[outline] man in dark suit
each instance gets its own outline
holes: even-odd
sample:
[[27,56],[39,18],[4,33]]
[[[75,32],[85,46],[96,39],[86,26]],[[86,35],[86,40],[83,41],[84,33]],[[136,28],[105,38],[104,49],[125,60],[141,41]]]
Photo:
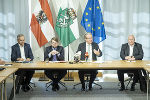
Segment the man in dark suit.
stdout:
[[[25,38],[23,34],[19,34],[17,37],[17,39],[18,43],[12,46],[11,49],[12,49],[11,56],[11,61],[32,61],[34,57],[33,56],[32,51],[29,44],[25,43]],[[22,70],[19,70],[15,73],[18,75],[22,76],[24,77],[20,77],[19,81],[19,85],[20,84],[22,85],[22,89],[25,93],[26,92],[30,90],[29,84],[32,77],[34,73],[34,70],[26,70],[20,69]]]
[[[131,61],[136,60],[142,60],[143,58],[144,53],[143,52],[142,45],[140,44],[135,42],[135,37],[133,35],[129,35],[128,39],[128,43],[123,44],[121,49],[120,56],[122,59],[123,60],[127,60]],[[121,86],[119,90],[121,91],[125,90],[124,81],[124,73],[133,73],[134,75],[133,82],[131,86],[131,89],[129,90],[134,91],[135,89],[135,85],[138,81],[139,77],[138,70],[119,70],[117,71],[119,82],[120,80]]]
[[[93,41],[92,34],[90,33],[86,33],[84,37],[86,42],[80,43],[82,44],[79,44],[77,52],[79,52],[80,50],[81,54],[81,60],[86,60],[86,59],[89,61],[95,61],[97,60],[97,56],[100,57],[102,56],[102,53],[100,49],[99,48],[98,44],[97,44],[94,42]],[[84,74],[90,74],[89,89],[90,90],[92,90],[92,84],[95,79],[98,72],[96,71],[98,70],[79,70],[78,75],[79,73],[79,76],[82,86],[81,90],[84,91],[85,91],[85,85],[84,78]],[[85,54],[88,53],[88,59],[85,57]]]
[[[47,47],[45,52],[44,53],[44,60],[47,61],[64,61],[64,48],[62,46],[58,46],[59,42],[58,44],[58,38],[55,37],[51,39],[51,46]],[[58,84],[61,79],[67,74],[67,70],[63,70],[62,68],[62,70],[54,69],[49,69],[45,70],[45,72],[46,76],[52,80],[53,81],[52,86],[52,90],[55,91],[59,90],[59,88],[60,88]],[[57,76],[56,78],[54,74],[57,74]]]

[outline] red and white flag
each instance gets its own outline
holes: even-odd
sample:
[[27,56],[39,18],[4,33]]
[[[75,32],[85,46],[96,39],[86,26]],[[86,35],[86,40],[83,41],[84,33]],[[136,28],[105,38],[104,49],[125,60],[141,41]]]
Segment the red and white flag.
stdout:
[[55,35],[53,22],[52,17],[51,10],[50,8],[47,0],[39,0],[36,5],[36,6],[32,15],[31,24],[30,22],[31,30],[33,33],[40,47],[44,45],[50,41],[52,37],[56,36]]

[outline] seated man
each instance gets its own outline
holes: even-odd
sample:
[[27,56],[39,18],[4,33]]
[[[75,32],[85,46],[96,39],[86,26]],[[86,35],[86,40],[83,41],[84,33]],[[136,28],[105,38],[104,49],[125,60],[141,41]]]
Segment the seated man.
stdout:
[[[77,52],[79,52],[80,50],[81,54],[81,60],[83,60],[87,59],[88,61],[97,60],[97,56],[100,57],[102,56],[102,53],[100,49],[99,48],[98,44],[97,44],[94,42],[93,41],[92,34],[90,33],[86,33],[84,37],[86,42],[84,42],[80,44],[79,44]],[[89,89],[90,90],[92,90],[92,84],[94,81],[98,72],[96,71],[98,70],[79,70],[78,75],[79,73],[79,76],[82,86],[81,90],[84,91],[85,91],[85,85],[84,78],[84,74],[90,74]],[[86,56],[85,55],[88,51],[88,59],[84,57]]]
[[[64,49],[63,47],[58,45],[59,44],[58,42],[58,38],[54,37],[51,39],[51,46],[47,47],[44,53],[44,60],[47,61],[45,60],[52,61],[64,61]],[[52,86],[52,90],[55,91],[59,90],[59,88],[60,88],[58,84],[61,79],[67,74],[67,70],[59,69],[49,69],[45,70],[45,72],[46,76],[52,80],[53,81]],[[53,74],[57,74],[57,78],[53,76],[55,75]]]
[[[29,44],[25,43],[25,38],[23,34],[19,34],[17,37],[17,39],[18,43],[12,46],[11,59],[11,61],[32,61],[34,57],[33,56],[32,51]],[[22,86],[22,90],[25,92],[29,91],[30,89],[30,87],[28,86],[32,77],[34,73],[34,70],[26,70],[20,69],[22,70],[19,70],[15,73],[18,75],[22,76],[24,77],[20,77],[19,84],[23,85]]]
[[[142,60],[143,58],[143,52],[142,45],[138,43],[135,42],[135,37],[133,35],[129,35],[128,38],[128,43],[123,44],[121,48],[120,56],[122,59],[123,60],[130,60],[128,61],[137,60]],[[121,91],[125,90],[124,81],[124,73],[133,73],[134,75],[133,82],[131,86],[131,89],[129,90],[134,91],[135,89],[135,83],[137,83],[139,78],[138,70],[119,70],[117,71],[119,82],[120,80],[121,86],[119,90],[120,91]]]
[[2,61],[0,58],[0,65],[6,64],[5,63],[5,61]]

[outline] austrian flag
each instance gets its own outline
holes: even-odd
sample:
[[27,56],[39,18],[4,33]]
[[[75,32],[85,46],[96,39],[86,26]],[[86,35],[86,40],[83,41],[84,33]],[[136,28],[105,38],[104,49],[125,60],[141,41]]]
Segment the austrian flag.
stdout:
[[52,17],[51,11],[47,0],[38,0],[38,1],[34,10],[34,13],[33,11],[30,27],[31,25],[31,30],[33,33],[40,47],[44,45],[50,41],[52,37],[56,36],[55,35],[54,31],[54,27]]

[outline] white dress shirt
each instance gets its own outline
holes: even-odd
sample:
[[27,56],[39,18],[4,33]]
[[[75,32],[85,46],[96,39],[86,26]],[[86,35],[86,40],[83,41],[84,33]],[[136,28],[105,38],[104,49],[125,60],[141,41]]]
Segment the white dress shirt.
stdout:
[[[87,43],[86,44],[86,53],[87,51],[89,56],[88,61],[92,61],[92,45]],[[88,47],[89,45],[89,49],[90,49],[88,53]]]
[[132,46],[128,44],[129,46],[129,51],[130,49],[129,54],[129,56],[133,56],[133,51],[134,45],[132,45]]
[[21,56],[21,59],[22,57],[25,61],[26,58],[25,57],[24,46],[22,46],[19,44]]

